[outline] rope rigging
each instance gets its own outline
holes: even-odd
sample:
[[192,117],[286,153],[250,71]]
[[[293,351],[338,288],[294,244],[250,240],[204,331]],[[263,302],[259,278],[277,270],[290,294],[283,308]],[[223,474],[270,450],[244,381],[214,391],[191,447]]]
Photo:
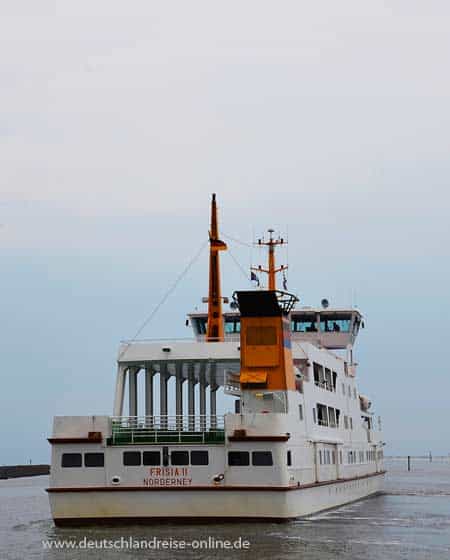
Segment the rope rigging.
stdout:
[[141,325],[131,340],[127,341],[126,346],[120,354],[118,358],[119,362],[130,346],[137,338],[145,328],[152,320],[161,307],[167,300],[177,287],[180,282],[194,265],[209,242],[208,240],[203,242],[199,249],[183,270],[177,277],[173,283],[165,293],[161,300],[159,302],[153,309],[149,315]]

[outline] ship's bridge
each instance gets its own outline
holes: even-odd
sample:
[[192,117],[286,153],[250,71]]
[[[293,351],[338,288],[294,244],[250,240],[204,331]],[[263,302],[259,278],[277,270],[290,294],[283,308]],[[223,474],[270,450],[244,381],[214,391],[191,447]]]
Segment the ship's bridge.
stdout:
[[[306,341],[318,346],[333,350],[346,349],[353,346],[363,322],[362,314],[357,310],[352,308],[341,308],[337,309],[304,307],[291,312],[291,330],[293,340]],[[237,340],[240,335],[240,314],[236,311],[224,313],[225,335],[225,340]],[[198,342],[205,341],[207,329],[207,313],[201,312],[194,312],[188,316]]]

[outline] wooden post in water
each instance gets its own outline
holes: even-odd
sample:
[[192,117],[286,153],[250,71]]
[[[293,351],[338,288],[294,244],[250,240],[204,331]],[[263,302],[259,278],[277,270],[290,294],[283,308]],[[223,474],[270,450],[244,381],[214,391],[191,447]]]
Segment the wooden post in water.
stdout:
[[411,468],[411,456],[408,455],[407,460],[408,468],[408,472],[410,472]]

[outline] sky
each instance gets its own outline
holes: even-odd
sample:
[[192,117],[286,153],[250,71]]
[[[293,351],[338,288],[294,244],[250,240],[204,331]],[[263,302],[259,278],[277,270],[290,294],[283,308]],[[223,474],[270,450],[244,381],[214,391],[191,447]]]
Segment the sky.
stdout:
[[[449,454],[447,423],[450,389],[448,342],[450,314],[449,278],[450,234],[450,109],[449,100],[450,7],[447,2],[274,1],[116,1],[76,2],[19,0],[4,7],[0,21],[0,323],[2,436],[0,464],[50,461],[49,436],[54,415],[111,414],[118,341],[132,337],[207,238],[210,194],[216,191],[220,208],[220,227],[231,251],[221,259],[225,294],[248,285],[247,266],[261,262],[262,254],[232,240],[250,243],[271,226],[289,238],[289,249],[278,257],[289,264],[288,283],[304,305],[316,305],[326,296],[334,306],[357,304],[367,321],[356,345],[359,389],[373,400],[376,413],[382,415],[388,454]],[[167,302],[142,333],[143,338],[186,336],[185,315],[199,305],[207,289],[207,254],[204,250]]]

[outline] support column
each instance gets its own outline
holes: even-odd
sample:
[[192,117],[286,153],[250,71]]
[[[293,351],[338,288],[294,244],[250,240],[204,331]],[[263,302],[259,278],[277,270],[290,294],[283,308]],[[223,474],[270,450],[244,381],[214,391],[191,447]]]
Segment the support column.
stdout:
[[206,427],[206,389],[207,385],[206,378],[206,363],[200,363],[199,380],[199,397],[200,403],[199,401],[200,409],[200,428],[203,432]]
[[217,409],[216,394],[218,387],[216,383],[216,364],[214,361],[210,366],[210,425],[211,429],[217,429]]
[[113,414],[115,416],[122,416],[123,414],[124,397],[126,377],[126,367],[120,363],[117,370],[116,385],[114,405]]
[[184,381],[183,374],[183,362],[177,362],[176,365],[176,423],[178,431],[183,429],[183,385]]
[[162,362],[160,365],[160,404],[161,428],[167,428],[167,420],[168,406],[167,393],[168,371],[168,366],[167,362]]
[[190,432],[195,430],[195,386],[196,382],[195,377],[195,366],[193,363],[189,363],[188,368],[188,412],[189,418],[188,423]]
[[154,374],[153,365],[150,365],[145,368],[145,417],[146,415],[145,424],[148,426],[153,426],[154,406],[153,400],[154,396],[153,385],[153,380]]
[[138,413],[137,400],[137,377],[140,367],[128,367],[129,383],[129,416],[133,417],[137,417]]

